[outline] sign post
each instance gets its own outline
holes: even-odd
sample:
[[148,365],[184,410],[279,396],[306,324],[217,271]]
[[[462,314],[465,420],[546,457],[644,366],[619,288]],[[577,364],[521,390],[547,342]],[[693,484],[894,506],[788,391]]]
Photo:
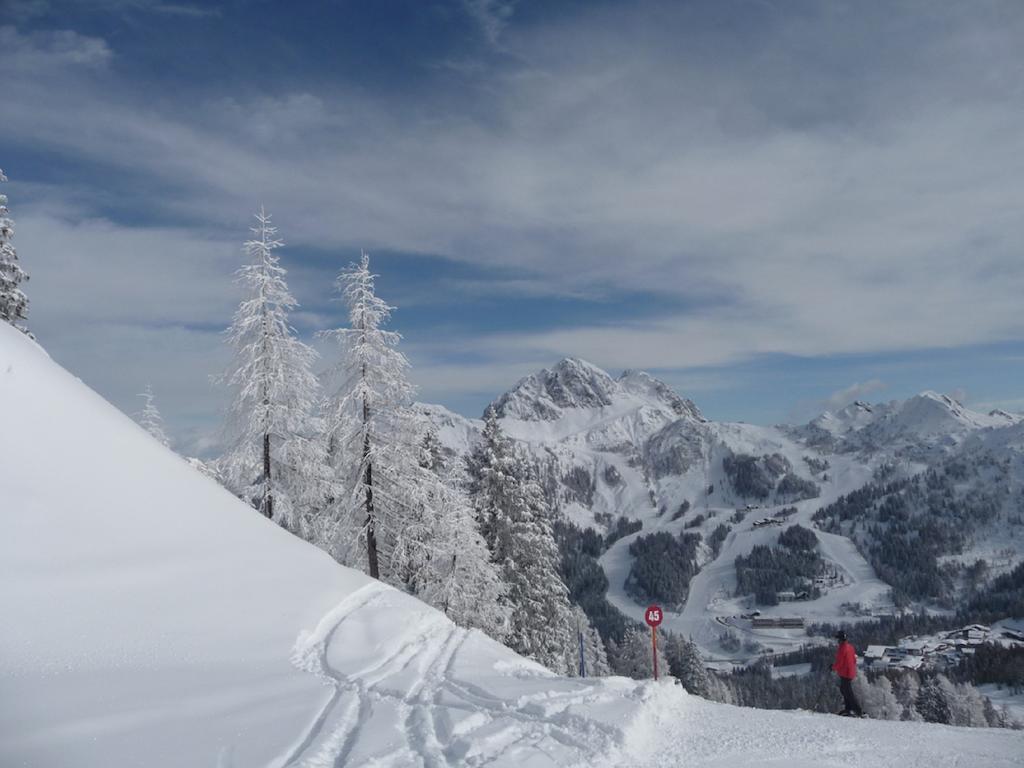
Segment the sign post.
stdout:
[[663,622],[663,612],[659,605],[650,605],[645,612],[645,621],[651,629],[652,645],[652,656],[654,680],[658,679],[657,639],[657,627]]

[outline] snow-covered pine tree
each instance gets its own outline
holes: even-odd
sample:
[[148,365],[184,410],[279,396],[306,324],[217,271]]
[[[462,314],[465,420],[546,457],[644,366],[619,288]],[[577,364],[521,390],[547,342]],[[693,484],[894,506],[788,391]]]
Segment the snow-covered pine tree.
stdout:
[[567,588],[558,575],[558,552],[540,487],[530,475],[526,462],[519,457],[512,441],[503,434],[492,407],[486,414],[482,441],[470,458],[471,494],[478,522],[494,561],[501,568],[503,579],[508,586],[508,601],[511,607],[510,630],[505,642],[510,647],[559,673],[572,674],[576,668],[571,650],[576,647],[575,619],[569,601]]
[[315,497],[323,472],[311,419],[319,401],[319,383],[311,368],[318,354],[299,340],[287,317],[298,305],[284,281],[286,273],[274,251],[283,245],[269,216],[262,207],[251,230],[255,236],[243,245],[251,261],[236,272],[247,293],[236,312],[226,338],[235,351],[232,364],[221,380],[234,392],[225,432],[228,448],[218,465],[228,488],[251,503],[259,512],[298,532],[304,513],[298,498]]
[[[14,231],[13,222],[9,217],[6,194],[0,193],[0,319],[12,325],[30,336],[32,336],[22,322],[27,318],[28,300],[19,285],[28,280],[28,276],[18,262],[18,257],[12,242]],[[0,168],[0,183],[8,180]]]
[[903,721],[913,721],[918,722],[923,720],[916,707],[918,697],[920,690],[920,683],[917,673],[912,671],[907,671],[895,679],[892,684],[892,690],[899,704],[903,708],[899,719]]
[[424,474],[422,486],[427,492],[424,501],[431,512],[431,528],[428,553],[416,591],[419,597],[440,610],[461,626],[477,628],[500,642],[508,633],[509,607],[505,599],[507,588],[478,529],[473,509],[464,491],[465,479],[456,467],[447,468],[440,454],[440,447],[435,431],[428,430],[423,441],[420,464]]
[[[615,674],[641,680],[653,678],[651,632],[646,628],[642,629],[634,626],[627,630],[621,643],[614,645],[609,660]],[[669,666],[663,648],[659,644],[658,651],[658,661],[659,675],[669,674]]]
[[951,717],[951,724],[960,726],[973,727],[987,727],[989,724],[985,705],[988,700],[971,683],[949,684],[953,694],[950,701]]
[[688,692],[709,699],[711,692],[710,678],[699,651],[695,643],[679,634],[671,632],[663,632],[661,641],[668,664],[668,671],[677,678]]
[[955,692],[952,685],[945,676],[938,674],[927,679],[921,684],[916,701],[916,709],[925,722],[947,724],[951,722],[952,715],[951,700]]
[[165,447],[170,447],[170,440],[165,432],[163,419],[155,403],[155,398],[151,386],[147,384],[145,391],[137,396],[145,399],[143,408],[138,415],[138,423],[153,437]]
[[349,327],[321,332],[321,336],[333,338],[342,349],[342,359],[337,368],[341,384],[326,406],[325,423],[328,457],[338,487],[342,489],[328,513],[332,527],[328,549],[341,563],[364,568],[369,575],[402,587],[423,560],[420,548],[428,532],[421,502],[410,497],[419,476],[418,440],[409,409],[414,390],[407,377],[409,362],[397,348],[401,335],[383,328],[394,309],[376,295],[374,274],[370,271],[369,258],[364,252],[359,260],[341,272],[335,284],[349,310]]
[[865,675],[858,675],[853,681],[853,690],[865,713],[871,718],[883,720],[900,720],[903,712],[903,707],[894,694],[891,682],[884,674],[872,680]]

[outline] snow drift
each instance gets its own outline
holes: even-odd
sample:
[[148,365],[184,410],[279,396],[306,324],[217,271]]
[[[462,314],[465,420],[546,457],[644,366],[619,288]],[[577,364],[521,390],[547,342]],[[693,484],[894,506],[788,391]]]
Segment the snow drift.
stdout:
[[478,634],[457,628],[435,610],[336,563],[267,521],[186,464],[62,369],[28,338],[0,323],[0,663],[0,766],[139,766],[518,765],[766,765],[944,765],[957,755],[973,766],[1016,766],[1024,749],[1020,733],[974,731],[912,724],[841,721],[827,716],[746,710],[704,702],[669,684],[560,679]]

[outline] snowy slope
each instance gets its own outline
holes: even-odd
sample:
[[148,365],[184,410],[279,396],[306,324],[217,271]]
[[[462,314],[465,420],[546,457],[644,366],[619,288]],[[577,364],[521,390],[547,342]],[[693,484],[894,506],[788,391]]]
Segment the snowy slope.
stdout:
[[260,517],[160,445],[119,412],[49,360],[39,347],[0,323],[0,454],[3,534],[0,538],[0,674],[3,678],[0,723],[0,765],[212,765],[221,753],[239,765],[261,765],[288,746],[313,716],[325,693],[317,680],[295,668],[288,659],[300,628],[313,626],[339,601],[366,582]]
[[479,763],[555,765],[610,758],[645,712],[646,686],[628,680],[564,681],[481,635],[458,629],[435,610],[338,564],[264,519],[197,472],[47,358],[43,350],[4,324],[0,328],[1,515],[5,535],[0,538],[0,679],[0,766],[360,765],[379,758],[384,765]]
[[937,766],[954,752],[974,766],[1015,766],[1024,748],[1024,735],[911,724],[840,721],[828,716],[746,710],[704,702],[670,684],[560,679],[475,632],[461,630],[421,603],[343,567],[266,521],[180,460],[47,358],[40,348],[5,325],[0,326],[0,516],[4,533],[0,542],[0,766],[37,768],[167,766],[517,766],[761,766],[776,761],[793,766]]

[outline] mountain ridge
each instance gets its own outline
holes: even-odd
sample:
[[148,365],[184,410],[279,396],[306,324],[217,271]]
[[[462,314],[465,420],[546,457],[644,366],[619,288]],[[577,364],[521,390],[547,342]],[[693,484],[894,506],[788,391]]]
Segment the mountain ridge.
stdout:
[[[827,411],[803,425],[770,427],[707,420],[694,403],[642,371],[625,371],[616,378],[592,364],[569,358],[525,377],[494,401],[504,430],[516,440],[556,515],[576,525],[613,537],[625,525],[631,532],[610,545],[599,561],[609,581],[607,599],[626,616],[640,621],[643,608],[624,589],[637,557],[629,551],[634,540],[656,533],[701,535],[690,599],[682,613],[668,617],[666,626],[694,638],[705,653],[719,658],[743,656],[722,647],[722,614],[750,611],[748,598],[732,594],[735,584],[733,561],[757,544],[771,545],[782,531],[796,523],[815,529],[814,512],[883,478],[909,477],[962,452],[980,452],[1021,427],[1021,416],[977,413],[947,395],[927,390],[902,400],[871,404],[858,399],[835,411]],[[893,611],[888,585],[878,579],[870,562],[869,543],[842,533],[817,532],[824,561],[844,574],[846,587],[796,607],[771,609],[797,611],[816,621],[841,621],[843,603],[861,603],[870,614]],[[461,418],[457,439],[446,439],[451,461],[468,452],[476,439],[480,422]],[[777,637],[771,643],[776,649],[794,647],[791,638]],[[760,518],[781,515],[776,524],[757,529]],[[745,510],[764,509],[746,517]]]

